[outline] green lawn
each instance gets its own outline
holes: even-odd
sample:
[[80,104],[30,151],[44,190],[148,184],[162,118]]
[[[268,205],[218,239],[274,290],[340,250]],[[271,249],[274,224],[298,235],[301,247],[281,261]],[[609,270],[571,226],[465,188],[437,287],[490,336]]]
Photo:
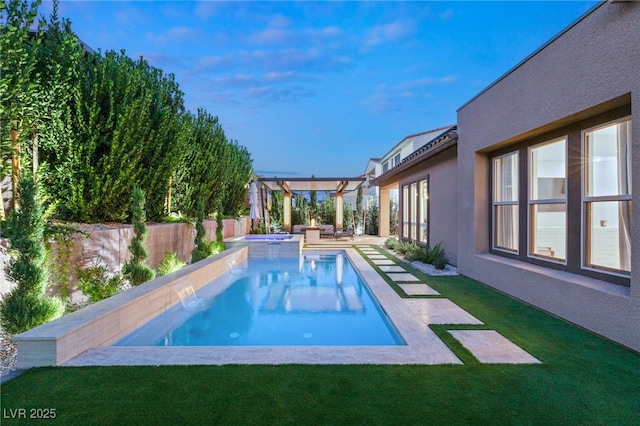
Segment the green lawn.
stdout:
[[605,425],[640,424],[640,354],[623,348],[464,277],[423,277],[431,286],[485,323],[481,328],[495,329],[542,361],[542,365],[484,365],[479,363],[447,333],[456,326],[436,326],[432,327],[466,365],[420,366],[313,365],[249,366],[99,367],[33,369],[2,385],[2,425],[37,423],[33,419],[15,420],[16,409],[25,408],[27,416],[40,413],[29,409],[55,409],[56,420],[39,421],[43,424],[195,424],[394,424],[601,424]]

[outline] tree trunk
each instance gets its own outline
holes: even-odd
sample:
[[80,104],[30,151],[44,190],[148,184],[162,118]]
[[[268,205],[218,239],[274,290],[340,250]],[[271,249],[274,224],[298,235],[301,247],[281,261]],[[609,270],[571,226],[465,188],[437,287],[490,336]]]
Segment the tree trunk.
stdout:
[[15,211],[19,206],[19,200],[18,185],[20,170],[20,155],[19,134],[18,129],[19,123],[15,122],[11,130],[12,161],[12,191],[13,207]]
[[168,189],[167,200],[167,214],[170,215],[171,215],[172,192],[172,188],[171,190],[172,184],[172,177],[169,177]]
[[32,141],[32,145],[33,151],[32,155],[33,171],[33,175],[34,181],[38,182],[37,181],[38,159],[39,140],[38,139],[38,127],[36,123],[33,124]]

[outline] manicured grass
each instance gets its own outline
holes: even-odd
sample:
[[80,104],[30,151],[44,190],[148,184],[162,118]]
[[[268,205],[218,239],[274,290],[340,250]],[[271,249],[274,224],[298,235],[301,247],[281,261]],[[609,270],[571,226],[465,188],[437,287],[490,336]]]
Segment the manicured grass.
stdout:
[[124,367],[43,368],[33,369],[2,385],[2,424],[33,424],[32,420],[7,419],[11,409],[28,408],[55,408],[57,418],[45,424],[234,424],[394,424],[572,424],[632,425],[640,422],[640,354],[621,347],[464,277],[426,277],[416,270],[411,270],[431,286],[485,323],[481,328],[495,329],[542,361],[540,365],[486,365],[478,363],[446,330],[475,327],[471,326],[440,325],[431,327],[466,365],[417,366],[315,365],[248,366]]

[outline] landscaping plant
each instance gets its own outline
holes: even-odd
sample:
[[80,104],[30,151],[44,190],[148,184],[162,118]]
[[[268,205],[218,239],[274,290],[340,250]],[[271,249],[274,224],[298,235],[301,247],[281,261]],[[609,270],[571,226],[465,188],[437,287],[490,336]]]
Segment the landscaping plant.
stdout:
[[89,298],[89,302],[94,303],[112,296],[124,289],[125,285],[125,279],[119,272],[109,277],[108,272],[108,268],[97,259],[87,268],[78,268],[76,273],[78,280],[78,288]]
[[133,191],[132,212],[132,220],[134,228],[134,236],[129,247],[132,257],[125,265],[123,269],[124,276],[130,281],[132,285],[138,285],[151,280],[155,277],[155,273],[145,262],[148,257],[148,253],[143,245],[148,235],[148,230],[145,222],[146,218],[145,207],[145,194],[139,187],[135,187]]
[[195,224],[196,233],[194,241],[195,245],[191,255],[191,263],[194,263],[200,260],[204,259],[210,255],[210,244],[205,240],[206,232],[204,225],[204,206],[202,201],[197,202],[196,217],[196,226]]
[[162,261],[156,266],[156,271],[158,276],[163,276],[181,269],[187,264],[178,258],[176,252],[170,252],[164,254]]
[[38,198],[38,186],[32,176],[25,176],[19,181],[20,207],[14,211],[10,218],[7,234],[12,249],[16,254],[5,269],[6,276],[17,285],[6,295],[0,303],[0,321],[5,331],[10,334],[17,334],[50,321],[61,316],[64,312],[65,306],[61,299],[54,297],[45,297],[45,293],[48,282],[48,274],[46,266],[46,251],[43,238],[44,230],[43,209]]
[[223,229],[224,225],[223,220],[222,203],[218,203],[218,207],[216,215],[216,228],[215,232],[216,238],[216,242],[222,244],[224,239],[223,233]]

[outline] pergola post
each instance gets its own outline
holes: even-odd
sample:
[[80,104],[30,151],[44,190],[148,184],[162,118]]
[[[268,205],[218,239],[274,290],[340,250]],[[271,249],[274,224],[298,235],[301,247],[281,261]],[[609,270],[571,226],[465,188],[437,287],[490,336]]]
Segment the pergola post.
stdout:
[[283,191],[283,227],[285,232],[291,232],[292,228],[291,221],[291,200],[292,202],[291,192]]
[[336,226],[336,231],[342,231],[344,227],[344,220],[343,213],[344,207],[343,192],[337,192],[335,198]]
[[378,236],[383,237],[388,237],[390,234],[390,189],[381,187],[379,191],[379,229]]

